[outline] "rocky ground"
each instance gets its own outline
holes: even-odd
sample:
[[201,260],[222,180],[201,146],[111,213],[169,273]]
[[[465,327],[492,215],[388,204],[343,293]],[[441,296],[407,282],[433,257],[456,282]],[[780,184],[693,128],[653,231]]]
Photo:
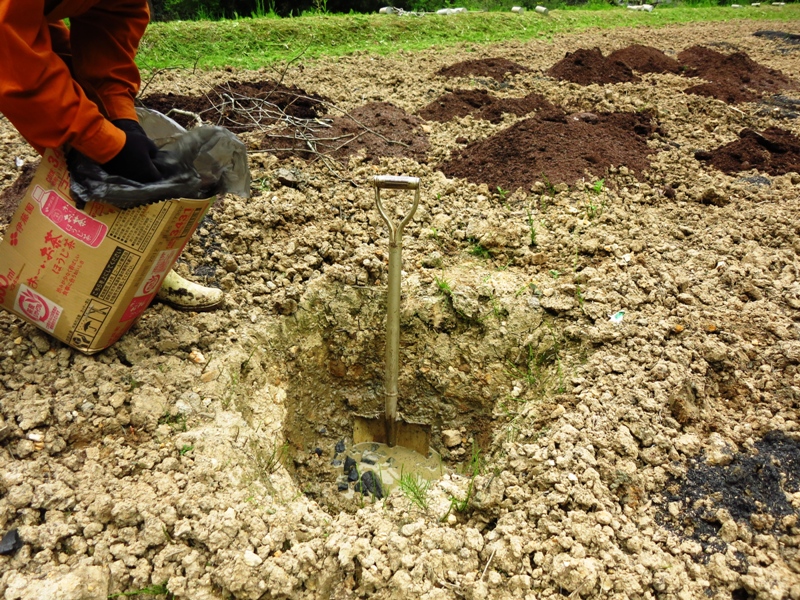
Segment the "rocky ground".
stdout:
[[[144,94],[199,97],[220,84],[277,79],[318,99],[315,115],[345,137],[359,114],[355,155],[328,147],[298,155],[294,144],[275,144],[279,129],[242,128],[250,150],[254,198],[220,197],[180,260],[179,272],[227,291],[224,310],[189,315],[155,304],[114,348],[87,358],[8,314],[0,314],[0,533],[16,529],[22,545],[0,556],[0,596],[8,600],[101,598],[122,592],[190,600],[309,598],[529,599],[554,597],[800,599],[800,425],[800,263],[798,136],[800,47],[785,38],[752,34],[775,25],[743,22],[591,32],[544,41],[292,63],[284,72],[160,72]],[[400,382],[400,406],[407,416],[430,424],[447,473],[427,490],[393,490],[384,498],[337,490],[354,415],[378,410],[382,393],[387,236],[367,180],[376,173],[419,176],[423,201],[405,235]],[[735,95],[711,74],[682,69],[650,73],[641,65],[618,83],[572,83],[550,69],[571,51],[600,48],[600,59],[635,43],[657,48],[673,59],[698,44],[727,55],[737,52],[784,77],[735,82]],[[0,120],[0,182],[8,205],[19,170],[37,159],[5,120]],[[507,76],[451,69],[456,64],[492,58],[520,66]],[[432,114],[452,100],[454,119]],[[718,88],[687,94],[684,89],[708,84]],[[303,121],[319,142],[322,126]],[[615,146],[582,149],[619,136]]]

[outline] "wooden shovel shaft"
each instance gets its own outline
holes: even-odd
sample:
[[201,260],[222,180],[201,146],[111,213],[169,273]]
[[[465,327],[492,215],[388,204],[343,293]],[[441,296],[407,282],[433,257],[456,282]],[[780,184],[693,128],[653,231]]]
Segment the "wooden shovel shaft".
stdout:
[[388,275],[387,318],[385,361],[385,414],[387,443],[391,448],[396,444],[397,434],[397,410],[399,367],[399,340],[400,318],[401,280],[402,256],[402,240],[398,239],[397,241],[390,241]]
[[[378,176],[373,178],[376,195],[376,203],[380,214],[389,229],[389,258],[388,281],[385,384],[385,423],[387,444],[391,447],[395,446],[397,441],[398,416],[397,409],[398,392],[400,315],[402,254],[402,234],[405,227],[412,217],[419,203],[419,178]],[[397,224],[388,216],[383,207],[380,197],[380,189],[404,189],[415,190],[414,200],[411,208],[400,220]]]

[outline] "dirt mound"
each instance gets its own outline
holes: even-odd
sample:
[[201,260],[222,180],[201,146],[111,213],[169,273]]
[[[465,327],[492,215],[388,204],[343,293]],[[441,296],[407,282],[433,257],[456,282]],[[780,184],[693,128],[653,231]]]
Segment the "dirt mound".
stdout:
[[543,96],[539,94],[533,93],[521,98],[496,98],[484,90],[458,90],[439,97],[419,111],[418,115],[426,120],[446,122],[458,117],[462,117],[468,114],[473,114],[476,118],[496,123],[502,122],[503,113],[510,113],[520,117],[535,111],[544,111],[551,112],[559,110]]
[[8,187],[0,192],[0,226],[6,226],[10,221],[28,187],[29,187],[40,161],[30,162],[25,164],[16,180]]
[[255,82],[230,82],[215,86],[203,97],[178,95],[170,93],[149,95],[142,99],[142,105],[169,115],[186,128],[196,125],[196,121],[192,116],[175,113],[169,114],[172,109],[190,112],[199,115],[205,122],[226,127],[235,132],[242,132],[275,123],[284,115],[300,119],[312,119],[318,117],[323,110],[322,105],[327,99],[307,92],[293,85],[289,86],[270,80]]
[[522,98],[510,98],[498,99],[492,103],[480,109],[475,115],[477,118],[489,121],[493,123],[498,123],[502,121],[503,114],[508,113],[518,116],[523,116],[535,111],[543,112],[553,116],[561,110],[557,108],[543,96],[534,92]]
[[623,63],[633,70],[642,73],[679,73],[681,68],[677,60],[667,56],[664,52],[656,48],[643,45],[634,44],[613,52],[605,59],[608,61]]
[[189,129],[197,125],[197,121],[193,116],[174,111],[184,111],[198,115],[204,120],[209,120],[215,117],[207,113],[210,109],[210,103],[207,98],[170,93],[163,94],[152,94],[140,100],[141,104],[146,108],[160,112],[168,116],[185,128]]
[[502,82],[509,75],[515,75],[530,70],[512,61],[502,58],[489,58],[484,59],[464,61],[443,68],[436,72],[437,75],[453,78],[458,77],[490,77]]
[[[411,115],[388,102],[375,102],[358,107],[346,115],[332,116],[329,128],[285,131],[276,136],[266,135],[262,142],[262,149],[278,152],[282,156],[294,154],[310,160],[321,154],[338,159],[346,158],[363,150],[370,161],[374,163],[383,157],[411,157],[423,163],[429,147],[427,135],[418,127],[424,122],[419,117]],[[309,145],[315,147],[316,153],[310,149]]]
[[761,95],[733,82],[727,81],[720,81],[701,84],[684,89],[684,93],[715,98],[723,101],[729,104],[735,104],[745,102],[755,102],[759,100]]
[[440,165],[440,169],[449,177],[460,177],[476,183],[485,183],[491,188],[514,190],[521,187],[528,190],[537,180],[552,184],[563,183],[571,185],[588,173],[602,178],[610,166],[625,166],[638,173],[649,166],[648,154],[652,152],[645,142],[654,129],[649,114],[615,113],[601,113],[596,115],[584,113],[555,120],[547,120],[535,117],[519,122],[491,137],[468,145],[460,154]]
[[686,93],[712,96],[729,103],[751,101],[764,93],[776,93],[784,90],[797,88],[797,84],[780,71],[762,66],[751,59],[745,52],[735,52],[727,55],[702,46],[693,46],[679,53],[678,60],[686,68],[683,75],[702,78],[716,85],[713,86],[696,86],[686,89]]
[[418,116],[429,121],[447,122],[455,118],[466,116],[497,100],[485,90],[456,90],[456,91],[444,94],[418,111]]
[[631,82],[641,81],[625,63],[612,60],[603,56],[599,48],[579,49],[574,52],[567,52],[564,58],[548,69],[547,74],[555,78],[583,85]]
[[800,172],[800,138],[785,130],[774,127],[759,133],[749,128],[743,129],[740,133],[740,139],[709,152],[701,151],[695,154],[696,159],[707,162],[722,171],[731,174],[754,169],[773,175],[781,175],[790,172]]

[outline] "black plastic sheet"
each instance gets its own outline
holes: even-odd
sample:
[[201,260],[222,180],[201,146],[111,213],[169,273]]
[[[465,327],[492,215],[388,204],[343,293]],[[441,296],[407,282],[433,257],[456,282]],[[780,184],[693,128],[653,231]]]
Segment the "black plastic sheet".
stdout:
[[106,173],[102,166],[74,150],[68,153],[67,160],[70,172],[72,198],[80,207],[88,201],[100,201],[125,209],[177,198],[205,199],[221,193],[230,193],[243,197],[249,197],[250,178],[245,145],[231,132],[221,127],[203,126],[187,131],[170,119],[159,113],[145,109],[137,109],[140,122],[146,133],[156,142],[160,150],[154,162],[164,178],[154,183],[141,183]]

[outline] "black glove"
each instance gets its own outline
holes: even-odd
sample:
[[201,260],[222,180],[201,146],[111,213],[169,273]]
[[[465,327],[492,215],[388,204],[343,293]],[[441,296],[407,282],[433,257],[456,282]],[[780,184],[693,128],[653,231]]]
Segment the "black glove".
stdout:
[[102,165],[105,171],[112,175],[117,175],[141,183],[150,183],[162,179],[162,175],[153,163],[153,159],[158,154],[158,149],[155,144],[146,134],[137,121],[129,119],[118,119],[111,122],[126,134],[126,141],[124,146],[114,158]]

